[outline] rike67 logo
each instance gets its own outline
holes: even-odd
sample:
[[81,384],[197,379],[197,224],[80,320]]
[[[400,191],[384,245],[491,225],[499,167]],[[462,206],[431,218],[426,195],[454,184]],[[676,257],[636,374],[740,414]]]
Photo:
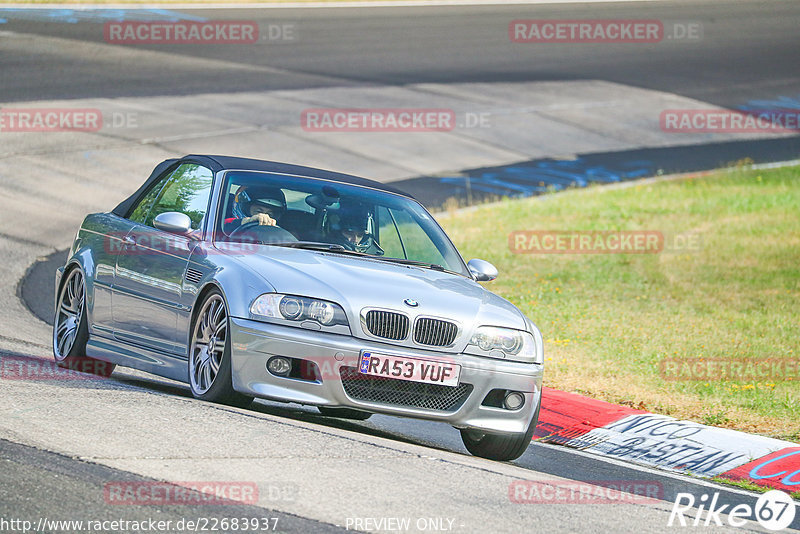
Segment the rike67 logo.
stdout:
[[747,504],[719,504],[720,492],[716,492],[711,496],[705,493],[696,499],[691,493],[678,493],[672,508],[668,521],[667,526],[696,527],[723,526],[727,524],[734,527],[746,527],[748,520],[754,520],[768,530],[775,531],[786,529],[794,520],[796,513],[796,504],[789,494],[779,490],[771,490],[760,496],[754,506]]

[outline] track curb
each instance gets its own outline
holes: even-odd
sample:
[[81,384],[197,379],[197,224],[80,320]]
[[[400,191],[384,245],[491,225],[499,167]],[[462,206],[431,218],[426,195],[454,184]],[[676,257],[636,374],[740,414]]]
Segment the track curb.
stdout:
[[800,444],[753,434],[710,426],[652,413],[549,388],[543,388],[541,412],[533,441],[557,444],[628,462],[704,477],[719,477],[734,481],[746,480],[758,485],[790,492],[800,492]]

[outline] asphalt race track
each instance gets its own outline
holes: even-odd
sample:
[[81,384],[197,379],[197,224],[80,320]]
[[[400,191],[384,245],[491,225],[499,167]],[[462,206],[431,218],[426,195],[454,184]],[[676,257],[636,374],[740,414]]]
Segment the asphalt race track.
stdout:
[[[2,54],[0,68],[6,75],[0,91],[0,102],[70,98],[166,95],[298,88],[355,84],[396,84],[598,79],[683,95],[731,108],[752,100],[796,95],[800,92],[796,56],[800,42],[797,30],[798,5],[793,1],[753,2],[723,0],[711,2],[675,2],[563,5],[291,10],[279,9],[176,10],[184,15],[215,20],[255,20],[261,25],[296,24],[295,40],[269,42],[258,47],[155,45],[139,45],[131,50],[165,52],[163,59],[115,62],[113,54],[92,58],[81,54],[81,43],[103,43],[103,33],[97,31],[97,22],[60,23],[0,14],[8,20],[2,30],[70,39],[57,54],[33,47],[17,55]],[[703,23],[700,43],[674,41],[667,46],[614,44],[611,48],[581,45],[552,44],[547,48],[510,43],[507,30],[509,21],[530,18],[655,19]],[[193,57],[220,60],[214,65],[192,63]],[[244,65],[272,69],[269,73],[240,69]]]
[[[0,133],[0,356],[38,365],[49,357],[53,270],[61,263],[84,213],[108,209],[136,188],[160,159],[189,152],[224,152],[286,160],[351,172],[431,191],[430,184],[445,188],[441,176],[500,174],[511,165],[535,167],[566,155],[608,169],[645,161],[626,180],[662,171],[703,170],[745,157],[761,162],[796,159],[800,154],[797,132],[764,135],[704,134],[675,137],[657,131],[658,110],[670,107],[800,108],[800,2],[717,1],[391,8],[169,10],[152,17],[257,21],[262,31],[290,25],[293,37],[250,45],[111,45],[103,41],[103,14],[83,12],[0,11],[0,107],[94,107],[138,115],[137,128],[80,133]],[[669,532],[670,509],[678,493],[719,494],[719,505],[755,504],[755,494],[666,472],[611,461],[582,452],[534,442],[518,461],[500,464],[468,456],[456,430],[440,424],[377,416],[360,423],[320,417],[315,409],[262,401],[245,410],[193,401],[187,386],[127,369],[118,369],[110,379],[0,380],[0,520],[170,520],[209,518],[276,518],[278,532],[394,531],[379,519],[409,518],[413,530],[468,532]],[[495,122],[486,131],[458,131],[420,143],[411,135],[366,133],[346,138],[301,131],[296,112],[310,106],[355,104],[380,107],[451,106],[459,113],[488,113]],[[699,40],[646,44],[521,44],[508,41],[508,24],[513,19],[650,19],[703,26]],[[519,481],[652,481],[664,488],[658,502],[583,506],[514,504],[509,498],[509,484]],[[103,492],[110,482],[150,483],[156,481],[223,481],[258,485],[258,499],[246,504],[114,506]],[[743,527],[701,527],[712,531],[767,531],[755,522]],[[458,188],[454,185],[429,200],[436,205]]]

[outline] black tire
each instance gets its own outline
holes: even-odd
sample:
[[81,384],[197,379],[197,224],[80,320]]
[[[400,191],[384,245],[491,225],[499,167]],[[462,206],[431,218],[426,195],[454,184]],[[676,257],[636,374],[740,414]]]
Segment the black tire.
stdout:
[[372,413],[349,408],[337,408],[318,406],[317,408],[323,416],[354,420],[366,420],[371,417]]
[[88,320],[86,312],[86,301],[85,280],[82,269],[74,267],[64,273],[64,282],[59,291],[53,324],[53,354],[57,366],[63,368],[104,377],[109,377],[115,369],[115,364],[86,356],[86,346],[89,338],[88,329]]
[[472,455],[496,461],[509,461],[514,460],[522,456],[531,442],[539,417],[540,401],[533,418],[525,434],[510,434],[506,435],[484,434],[468,429],[460,431],[463,443],[467,449]]
[[[200,311],[193,320],[190,332],[188,368],[190,389],[194,397],[202,400],[244,408],[253,402],[253,397],[241,394],[233,389],[231,371],[231,342],[229,332],[229,320],[226,303],[221,293],[215,289],[208,293],[200,306]],[[214,323],[214,335],[205,340],[203,336],[199,337],[201,327],[206,333],[211,325],[203,321],[206,315],[215,315],[208,319],[214,319],[217,313],[223,314]],[[224,329],[224,340],[218,340],[219,328]],[[224,341],[222,349],[218,348],[219,341]]]

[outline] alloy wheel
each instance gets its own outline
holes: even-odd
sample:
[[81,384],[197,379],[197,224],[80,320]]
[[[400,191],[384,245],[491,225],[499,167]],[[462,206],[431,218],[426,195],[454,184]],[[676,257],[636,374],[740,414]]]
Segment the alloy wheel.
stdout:
[[65,282],[58,305],[55,322],[53,346],[54,346],[54,354],[57,361],[62,361],[66,359],[73,348],[83,314],[85,301],[85,288],[84,279],[81,269],[75,268],[70,272],[68,280]]
[[195,393],[202,395],[210,389],[219,372],[227,341],[227,330],[228,320],[224,301],[220,295],[212,295],[204,304],[201,310],[193,332],[190,355],[190,378],[192,387]]

